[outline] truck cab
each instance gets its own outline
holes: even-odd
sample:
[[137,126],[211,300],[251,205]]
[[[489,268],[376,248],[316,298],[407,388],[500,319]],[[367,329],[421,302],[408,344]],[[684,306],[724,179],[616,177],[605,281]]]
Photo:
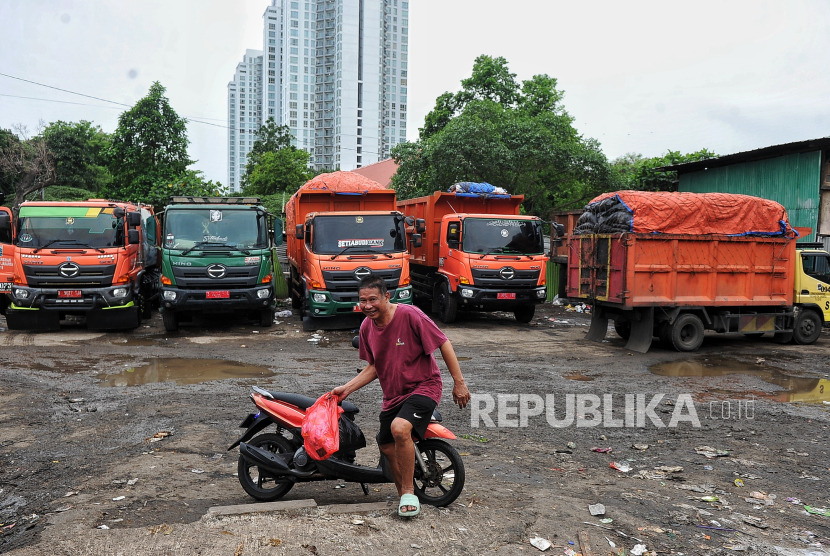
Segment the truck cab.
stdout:
[[161,311],[166,331],[177,331],[181,320],[191,320],[196,313],[245,313],[256,318],[260,326],[269,327],[273,321],[275,305],[274,285],[275,277],[276,245],[282,242],[282,233],[275,234],[275,227],[278,221],[261,206],[259,197],[173,197],[165,210],[162,250],[162,274],[160,279]]
[[794,305],[799,308],[794,327],[795,331],[807,337],[813,336],[817,339],[820,334],[821,326],[830,322],[830,253],[826,252],[822,243],[797,243],[796,247],[797,251],[794,290]]

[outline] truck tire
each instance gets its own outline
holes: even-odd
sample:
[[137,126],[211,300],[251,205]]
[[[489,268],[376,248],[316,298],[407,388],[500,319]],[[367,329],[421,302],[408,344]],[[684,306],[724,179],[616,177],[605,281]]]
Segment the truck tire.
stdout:
[[295,286],[299,281],[298,274],[292,266],[290,272],[290,278],[289,289],[292,309],[300,309],[302,304],[302,300],[296,292]]
[[167,310],[162,313],[163,323],[164,327],[167,332],[175,332],[179,330],[179,321],[178,314],[171,310]]
[[682,352],[689,352],[697,350],[703,342],[704,334],[704,328],[701,319],[697,316],[691,313],[682,313],[671,326],[671,342],[675,350]]
[[622,339],[627,340],[629,339],[631,331],[631,323],[627,321],[620,321],[614,320],[614,327],[615,331]]
[[536,306],[534,305],[524,305],[517,307],[514,311],[514,315],[517,322],[524,323],[529,323],[533,318],[535,314]]
[[259,326],[264,327],[271,327],[273,323],[274,319],[275,310],[269,307],[261,310],[259,316]]
[[456,320],[457,314],[457,301],[450,290],[448,284],[445,282],[441,284],[439,289],[438,304],[438,317],[440,321],[447,324],[452,323]]
[[820,337],[822,324],[821,319],[815,311],[802,309],[796,317],[793,332],[793,338],[796,343],[801,345],[812,344]]

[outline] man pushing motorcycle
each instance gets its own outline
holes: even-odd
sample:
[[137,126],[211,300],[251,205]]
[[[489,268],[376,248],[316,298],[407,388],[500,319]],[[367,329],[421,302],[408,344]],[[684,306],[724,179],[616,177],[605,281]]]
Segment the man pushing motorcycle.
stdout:
[[459,364],[451,343],[430,318],[415,306],[390,303],[390,295],[383,279],[374,275],[369,275],[361,280],[358,287],[360,309],[366,317],[360,328],[360,358],[369,364],[354,378],[331,392],[342,402],[350,394],[378,378],[383,392],[382,410],[379,417],[380,425],[377,441],[381,451],[389,461],[391,471],[400,499],[398,514],[405,517],[414,517],[420,513],[420,504],[414,490],[415,450],[412,435],[422,438],[430,422],[431,417],[442,396],[443,385],[439,368],[432,353],[439,349],[453,379],[453,401],[463,409],[470,400],[470,394],[460,370]]

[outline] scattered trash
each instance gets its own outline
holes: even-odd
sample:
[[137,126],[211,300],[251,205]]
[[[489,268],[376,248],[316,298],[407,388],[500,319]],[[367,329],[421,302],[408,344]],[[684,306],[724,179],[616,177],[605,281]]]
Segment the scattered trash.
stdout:
[[615,548],[616,546],[617,545],[606,536],[603,538],[605,538],[611,548]]
[[652,468],[656,471],[664,473],[677,473],[683,471],[683,467],[679,466],[660,466]]
[[808,513],[816,515],[820,515],[830,517],[830,509],[812,507],[808,505],[805,505],[804,508]]
[[64,497],[68,497],[79,494],[79,491],[70,491],[65,494]]
[[119,496],[112,499],[114,501],[120,501],[125,499],[127,497],[123,496]]
[[630,550],[630,554],[633,556],[640,556],[646,553],[647,549],[645,545],[641,544],[637,544]]
[[735,479],[734,482],[735,486],[740,487],[744,487],[744,482],[740,479]]
[[765,361],[765,359],[760,357],[756,359],[756,364],[758,365],[762,365]]
[[157,442],[163,440],[163,439],[172,435],[172,432],[168,431],[159,431],[149,438],[149,442]]
[[769,524],[764,521],[760,518],[752,516],[741,516],[743,521],[748,524],[758,528],[765,529],[769,528]]
[[720,499],[716,496],[713,495],[702,497],[701,496],[700,500],[708,502],[718,502],[719,500]]
[[647,450],[649,447],[649,445],[647,444],[635,444],[631,447],[638,450],[643,451]]
[[278,318],[284,318],[293,316],[293,314],[291,310],[282,310],[284,311],[279,311],[275,313],[275,317]]
[[486,443],[490,441],[485,437],[481,435],[475,434],[464,434],[459,436],[462,437],[460,438],[476,441],[482,443]]
[[100,525],[96,528],[98,529],[105,530],[109,530],[110,528],[106,525]]
[[805,472],[802,472],[802,475],[798,478],[803,479],[818,481],[822,479],[819,477],[807,475]]
[[613,519],[611,518],[604,518],[600,519],[600,522],[605,524],[609,524],[613,522]]
[[544,552],[549,549],[552,545],[552,543],[545,539],[540,537],[535,537],[529,540],[530,544],[539,550]]
[[69,510],[73,508],[73,506],[71,505],[67,505],[65,506],[60,507],[54,510],[57,512],[64,512]]
[[576,444],[573,442],[568,442],[567,445],[567,447],[571,449],[575,449],[576,448]]
[[364,523],[364,520],[357,519],[353,519],[352,521],[351,519],[351,523],[355,525],[360,525]]
[[622,462],[610,462],[609,467],[617,470],[621,472],[628,472],[633,469],[628,463]]
[[83,398],[73,398],[68,400],[70,404],[71,403],[80,403],[85,401],[85,399]]
[[748,550],[748,545],[743,543],[738,543],[730,546],[724,545],[726,549],[727,548],[733,551],[738,551],[743,552]]
[[713,470],[713,466],[709,465],[705,465],[704,467],[703,465],[703,469],[709,471]]
[[564,550],[564,555],[567,556],[575,556],[576,554],[576,552],[572,549],[568,547],[567,546]]
[[593,504],[588,506],[589,511],[592,516],[597,516],[604,515],[606,510],[604,504]]
[[133,486],[134,485],[138,482],[138,478],[134,478],[130,480],[128,480],[126,484],[129,486]]
[[204,473],[204,470],[200,469],[191,469],[191,472],[196,474],[200,474]]
[[715,485],[706,484],[700,485],[691,485],[681,484],[679,485],[675,485],[675,488],[683,490],[689,490],[694,492],[703,493],[712,493],[715,489]]
[[787,500],[786,501],[792,503],[790,504],[801,505],[802,503],[802,501],[798,498],[789,497],[785,499]]
[[612,447],[602,448],[595,447],[591,449],[591,451],[599,453],[609,453],[612,451]]
[[721,450],[708,446],[700,446],[695,448],[695,452],[708,458],[713,458],[717,457],[728,456],[729,452],[725,450]]

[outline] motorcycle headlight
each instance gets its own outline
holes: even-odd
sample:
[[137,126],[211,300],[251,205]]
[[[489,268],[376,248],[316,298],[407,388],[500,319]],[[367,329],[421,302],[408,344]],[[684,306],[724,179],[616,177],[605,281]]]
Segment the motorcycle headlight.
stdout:
[[326,294],[319,293],[315,293],[311,295],[314,302],[322,303],[327,301],[327,297]]
[[261,289],[257,291],[257,294],[258,298],[263,299],[268,298],[270,294],[270,290],[268,289]]
[[114,297],[118,298],[122,298],[127,296],[128,292],[127,288],[116,288],[111,291],[111,295]]
[[30,296],[28,290],[22,289],[15,289],[13,293],[15,297],[22,299],[26,299]]
[[164,291],[162,295],[163,299],[168,301],[172,301],[176,299],[177,295],[178,294],[174,291]]

